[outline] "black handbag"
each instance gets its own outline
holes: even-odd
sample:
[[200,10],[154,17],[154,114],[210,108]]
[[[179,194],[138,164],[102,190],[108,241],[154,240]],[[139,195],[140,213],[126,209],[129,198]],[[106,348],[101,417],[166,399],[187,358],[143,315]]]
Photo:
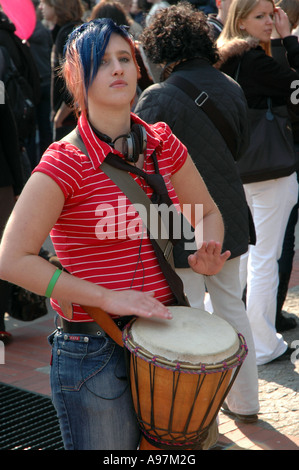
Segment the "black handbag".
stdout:
[[12,285],[11,299],[10,304],[9,315],[14,318],[25,322],[32,321],[45,315],[49,312],[47,311],[46,298],[43,296],[41,296],[16,285]]
[[295,151],[292,129],[287,106],[272,107],[272,100],[268,98],[268,109],[249,109],[250,129],[250,142],[246,152],[242,156],[237,163],[243,184],[268,180],[288,176],[299,168],[298,158]]

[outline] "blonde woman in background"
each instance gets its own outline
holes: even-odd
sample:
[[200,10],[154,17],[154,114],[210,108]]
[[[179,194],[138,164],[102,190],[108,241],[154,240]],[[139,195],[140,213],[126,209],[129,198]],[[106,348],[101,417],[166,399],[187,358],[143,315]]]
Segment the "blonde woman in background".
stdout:
[[[234,78],[238,75],[237,79],[244,92],[249,108],[256,109],[267,109],[267,98],[271,97],[273,106],[285,105],[289,100],[292,82],[299,79],[296,69],[299,70],[299,48],[297,38],[290,35],[289,19],[283,10],[276,8],[272,0],[232,0],[224,28],[217,42],[221,57],[220,70]],[[247,311],[253,334],[255,344],[257,364],[261,365],[276,360],[288,359],[293,351],[276,330],[275,324],[278,277],[278,263],[281,253],[283,240],[290,212],[297,201],[298,193],[298,185],[295,171],[291,168],[289,173],[263,176],[261,181],[244,184],[247,201],[252,211],[256,230],[257,242],[255,246],[250,246],[248,253],[241,259],[241,275],[244,288],[247,282]],[[285,47],[291,67],[281,65],[271,57],[271,38],[274,22],[278,33]]]

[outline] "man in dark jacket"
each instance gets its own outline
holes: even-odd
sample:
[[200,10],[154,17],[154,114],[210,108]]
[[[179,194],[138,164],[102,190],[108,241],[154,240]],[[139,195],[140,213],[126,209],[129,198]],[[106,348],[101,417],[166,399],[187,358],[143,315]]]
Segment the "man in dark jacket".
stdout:
[[147,55],[152,62],[164,65],[164,81],[147,88],[140,97],[134,112],[147,122],[165,121],[171,128],[174,134],[186,145],[212,196],[221,211],[226,229],[223,250],[231,250],[231,256],[220,273],[210,277],[193,274],[188,265],[187,258],[188,253],[181,242],[175,249],[175,259],[177,271],[183,280],[188,298],[192,307],[204,308],[205,288],[209,292],[214,312],[234,326],[245,338],[249,349],[249,353],[228,396],[226,405],[229,412],[246,422],[255,421],[259,407],[258,402],[258,382],[254,346],[251,331],[243,302],[239,276],[240,256],[247,252],[249,243],[254,241],[254,232],[242,185],[232,153],[221,133],[204,111],[198,107],[186,93],[171,83],[171,78],[178,76],[186,79],[199,89],[208,95],[218,110],[215,114],[221,113],[221,119],[227,120],[234,136],[236,160],[247,146],[248,139],[247,118],[247,104],[241,88],[231,79],[214,68],[213,64],[217,61],[218,55],[215,47],[209,36],[209,26],[204,15],[185,3],[171,6],[157,16],[149,28],[145,28],[141,41]]

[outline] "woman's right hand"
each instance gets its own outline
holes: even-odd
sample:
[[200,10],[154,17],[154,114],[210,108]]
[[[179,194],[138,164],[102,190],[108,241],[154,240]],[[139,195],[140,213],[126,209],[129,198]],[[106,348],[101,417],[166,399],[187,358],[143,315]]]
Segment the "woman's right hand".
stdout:
[[171,319],[172,316],[168,308],[155,298],[153,292],[141,292],[134,290],[114,291],[107,289],[103,298],[103,302],[101,308],[108,313],[123,316],[132,315],[142,317],[153,317],[165,319]]

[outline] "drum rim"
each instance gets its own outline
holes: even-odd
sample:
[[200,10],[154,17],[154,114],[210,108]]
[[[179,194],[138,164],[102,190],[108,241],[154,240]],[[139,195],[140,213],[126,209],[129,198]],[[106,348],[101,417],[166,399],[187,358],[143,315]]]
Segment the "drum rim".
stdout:
[[175,363],[160,356],[153,354],[142,347],[135,343],[130,332],[130,326],[137,320],[134,317],[126,326],[123,331],[123,340],[124,346],[128,349],[130,353],[142,359],[159,367],[181,372],[198,374],[203,372],[212,373],[220,372],[237,367],[243,363],[248,353],[248,350],[244,336],[240,332],[237,333],[239,340],[239,347],[235,354],[229,357],[223,361],[212,364],[199,363],[198,365],[185,362],[179,362]]

